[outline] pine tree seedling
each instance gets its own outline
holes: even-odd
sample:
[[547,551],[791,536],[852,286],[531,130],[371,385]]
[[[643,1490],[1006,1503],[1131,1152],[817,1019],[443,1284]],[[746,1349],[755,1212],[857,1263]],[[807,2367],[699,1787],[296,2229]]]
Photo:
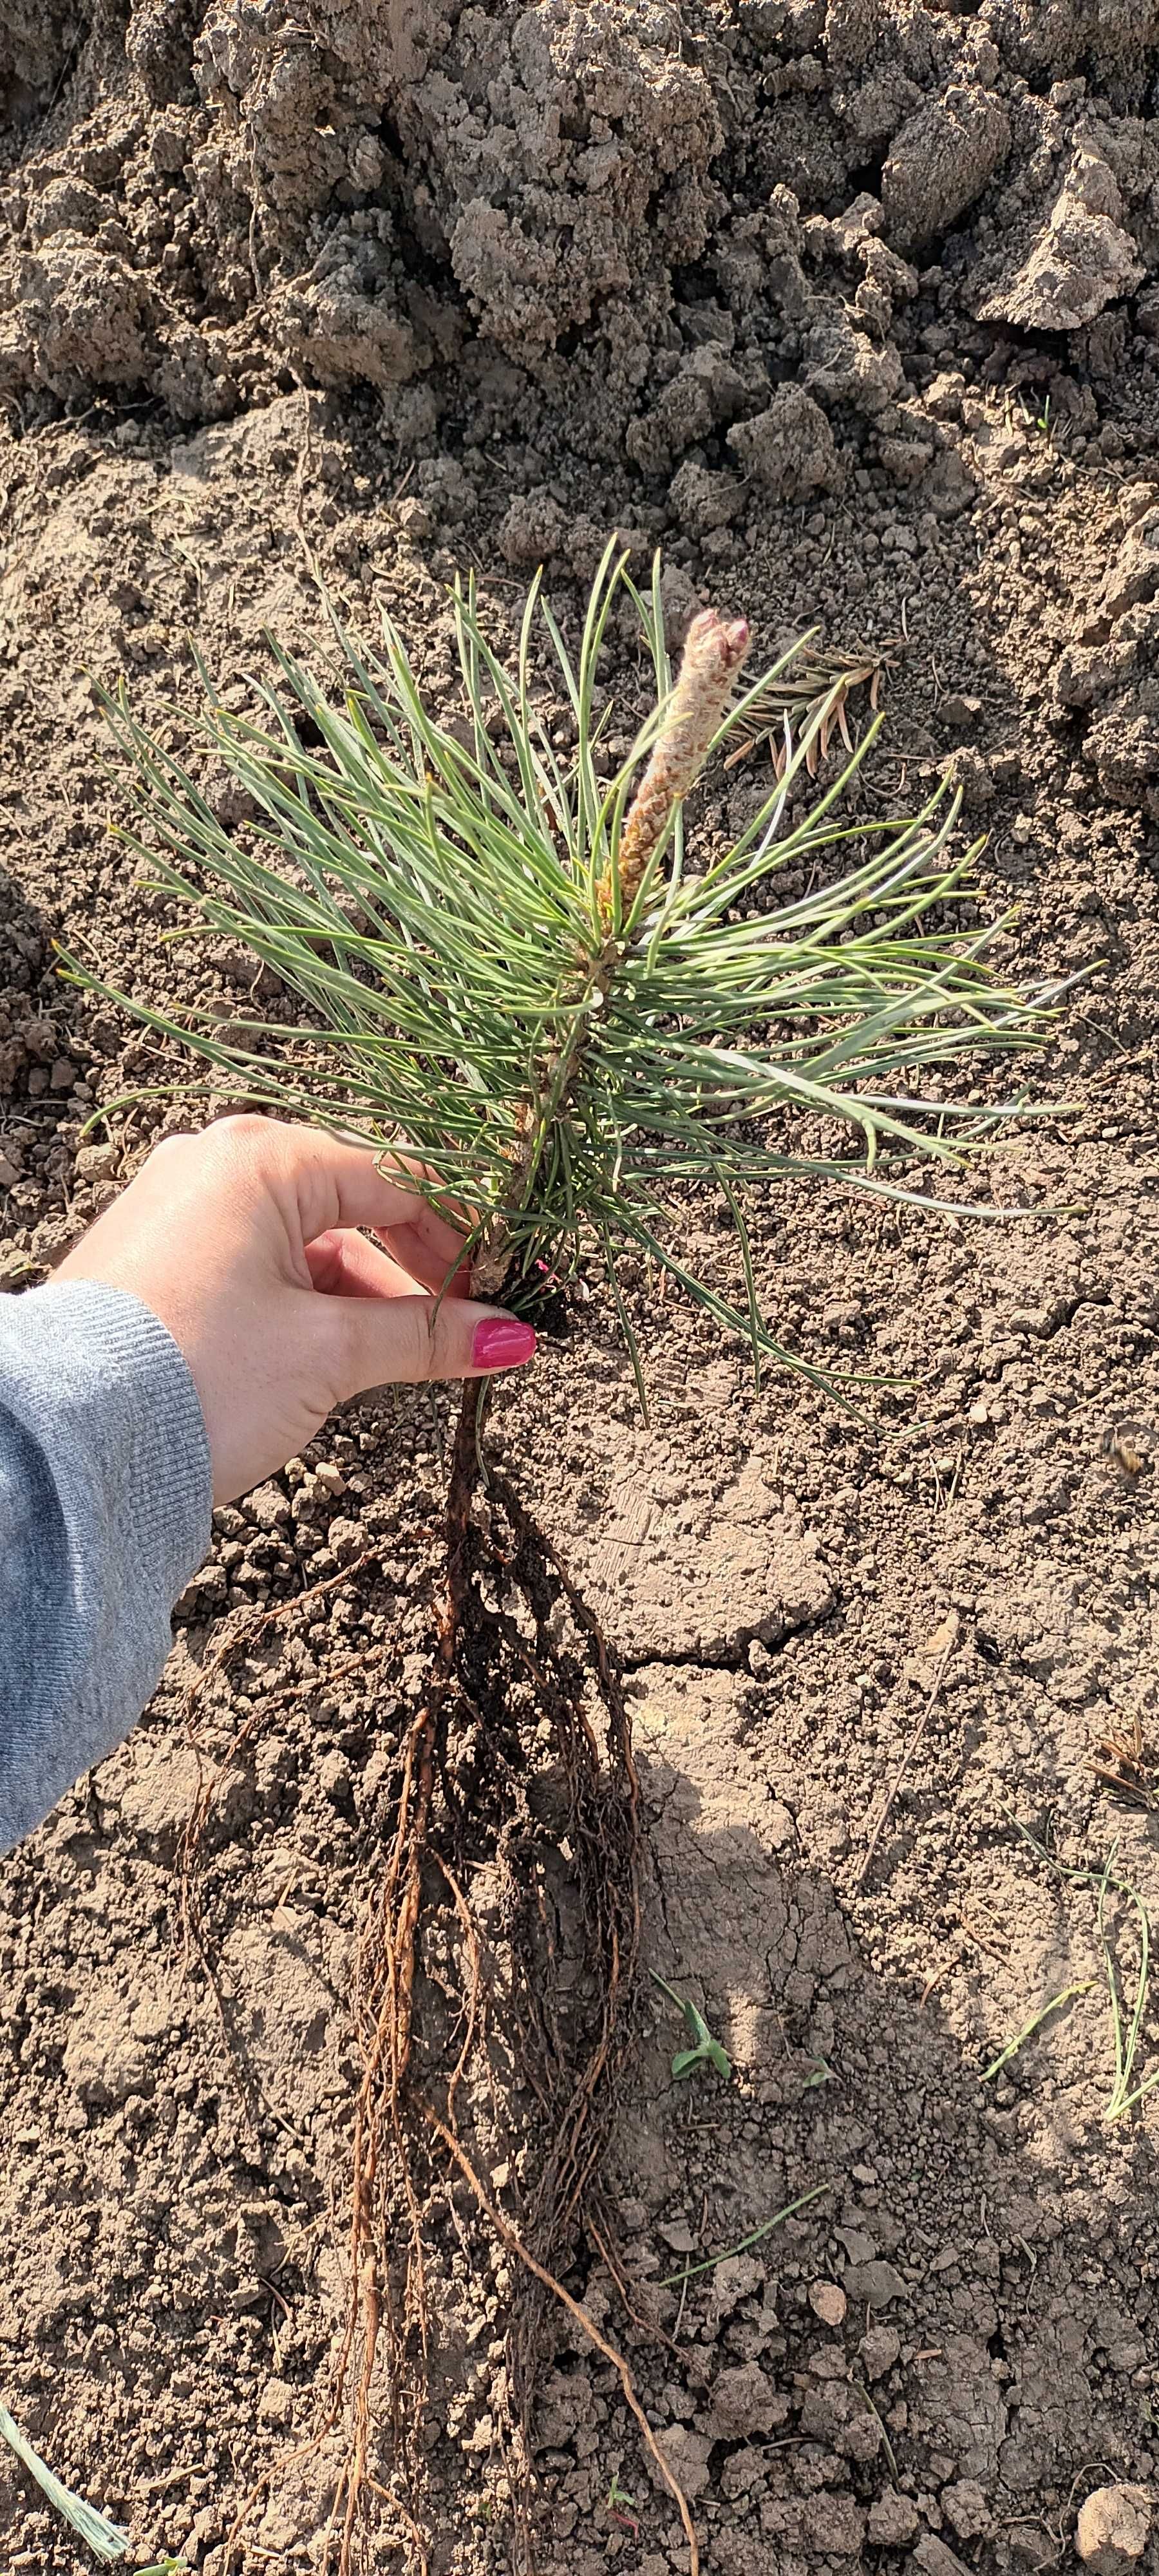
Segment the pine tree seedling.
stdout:
[[[508,662],[491,642],[472,582],[450,601],[461,706],[443,716],[428,703],[394,622],[370,650],[333,619],[333,663],[322,676],[272,641],[273,680],[254,680],[250,711],[225,704],[209,673],[184,759],[118,695],[105,708],[129,769],[132,811],[121,835],[177,914],[177,937],[243,944],[293,1000],[282,1018],[256,1004],[225,1028],[210,1008],[132,1000],[137,1020],[201,1058],[202,1074],[168,1085],[170,1098],[234,1097],[416,1158],[427,1195],[466,1225],[475,1290],[525,1310],[587,1269],[602,1272],[643,1400],[646,1382],[621,1264],[642,1259],[751,1352],[850,1402],[850,1387],[778,1338],[765,1311],[747,1214],[776,1188],[832,1187],[929,1210],[925,1172],[957,1177],[1028,1103],[991,1097],[987,1059],[1034,1045],[1053,993],[1010,987],[987,962],[996,929],[956,918],[976,850],[955,848],[960,797],[942,783],[908,816],[853,815],[850,795],[880,715],[823,786],[812,773],[845,724],[849,666],[791,685],[799,647],[750,680],[748,625],[708,609],[693,620],[674,675],[662,615],[659,564],[644,591],[613,544],[597,572],[574,650],[535,581]],[[465,1386],[446,1486],[446,1598],[424,1700],[400,1743],[394,1810],[354,1981],[362,2069],[353,2128],[349,2320],[341,2354],[352,2447],[334,2510],[345,2572],[361,2519],[389,2493],[373,2471],[380,2338],[388,2338],[398,2527],[414,2536],[425,2456],[419,2433],[428,2319],[422,2201],[410,2174],[411,2138],[467,2191],[529,2291],[508,2335],[512,2449],[524,2442],[547,2305],[558,2299],[612,2367],[699,2564],[690,2512],[639,2407],[626,2361],[560,2279],[597,2207],[601,2157],[629,2062],[641,1933],[641,1805],[626,1702],[600,1626],[512,1480],[479,1459],[481,1381]],[[510,2169],[526,2177],[516,2219],[482,2179],[494,2157],[471,2137],[471,2101],[498,2017],[536,2130]],[[782,738],[770,792],[732,829],[689,832],[686,802],[702,776],[728,786],[731,752],[766,731],[784,679]],[[729,1214],[741,1286],[703,1265],[687,1245],[690,1196],[707,1185]],[[420,1949],[441,1944],[440,1991],[463,1987],[454,2065],[444,2064],[424,2012]],[[630,623],[652,701],[637,723],[609,692],[605,673]],[[470,1893],[482,1866],[504,1891],[503,1938],[482,1931]],[[673,2072],[730,2062],[698,2014]],[[964,1061],[973,1098],[947,1096],[943,1076]],[[72,958],[65,970],[111,1000],[123,997]],[[561,1871],[573,1888],[564,1930],[555,1899]]]
[[[878,715],[808,811],[790,810],[848,686],[841,664],[785,750],[773,789],[726,847],[687,848],[684,803],[700,775],[765,723],[780,683],[790,706],[796,646],[750,684],[738,685],[751,646],[747,625],[706,611],[692,622],[674,685],[656,577],[645,597],[611,548],[595,580],[575,658],[535,582],[509,670],[486,638],[473,586],[452,601],[465,719],[442,721],[424,704],[401,635],[388,619],[378,653],[335,626],[342,695],[274,644],[279,686],[254,682],[258,716],[224,706],[209,678],[186,764],[138,720],[123,692],[105,711],[131,767],[134,817],[121,836],[183,917],[182,936],[243,942],[298,999],[299,1016],[279,1022],[254,1009],[223,1028],[213,1012],[130,1003],[138,1018],[210,1062],[214,1078],[168,1086],[178,1097],[229,1084],[252,1103],[339,1128],[387,1154],[405,1139],[437,1204],[471,1211],[475,1283],[482,1293],[572,1277],[585,1256],[602,1265],[635,1358],[616,1261],[642,1251],[754,1352],[830,1385],[826,1372],[783,1349],[761,1314],[744,1210],[772,1182],[838,1180],[859,1193],[909,1200],[924,1163],[953,1176],[1024,1100],[979,1107],[917,1090],[923,1069],[1032,1046],[1052,992],[1011,989],[990,972],[985,955],[1003,922],[965,930],[945,924],[981,845],[951,854],[961,795],[940,784],[912,817],[851,821],[842,806],[882,720]],[[611,617],[629,602],[655,675],[657,702],[621,757],[606,750],[618,714],[598,686]],[[683,1256],[683,1191],[699,1181],[723,1194],[740,1247],[746,1294],[740,1306]],[[253,819],[223,821],[203,777],[220,764]],[[566,748],[532,648],[545,637],[571,738]],[[65,971],[117,1001],[103,980],[70,958]],[[791,871],[805,888],[777,902],[777,880]]]

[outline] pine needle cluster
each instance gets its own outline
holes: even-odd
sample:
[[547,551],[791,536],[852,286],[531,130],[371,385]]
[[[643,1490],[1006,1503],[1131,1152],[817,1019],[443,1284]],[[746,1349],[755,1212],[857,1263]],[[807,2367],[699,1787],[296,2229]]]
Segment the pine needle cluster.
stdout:
[[[878,715],[819,792],[810,783],[848,682],[842,671],[793,725],[795,646],[746,686],[747,628],[707,612],[695,621],[674,683],[656,566],[644,592],[613,545],[600,564],[575,653],[535,580],[509,668],[487,640],[474,584],[452,595],[463,714],[443,720],[424,701],[401,635],[389,618],[374,652],[333,621],[341,686],[272,644],[276,681],[254,684],[255,714],[226,708],[203,668],[205,697],[184,762],[137,718],[123,693],[105,709],[133,772],[133,819],[123,834],[151,880],[183,908],[186,935],[244,943],[298,999],[299,1015],[282,1023],[255,1010],[225,1033],[209,1011],[129,1007],[230,1077],[246,1099],[421,1158],[432,1198],[471,1215],[476,1284],[487,1294],[542,1266],[564,1280],[593,1248],[602,1261],[638,1368],[616,1264],[626,1250],[647,1255],[762,1357],[804,1366],[776,1341],[760,1311],[744,1209],[753,1189],[789,1177],[907,1199],[921,1163],[960,1166],[992,1122],[1025,1103],[980,1111],[921,1091],[923,1069],[1033,1045],[1052,994],[1008,988],[985,956],[1000,926],[947,928],[945,908],[967,891],[977,847],[954,850],[960,798],[942,783],[914,815],[887,821],[849,820],[846,793],[880,726]],[[783,685],[785,716],[771,790],[728,846],[689,851],[684,800],[697,779],[750,739]],[[684,1258],[683,1183],[713,1183],[732,1212],[748,1289],[739,1306]],[[655,707],[626,750],[600,669],[627,602],[655,680]],[[247,822],[222,821],[208,782],[210,766],[240,791]],[[100,979],[71,959],[77,979],[108,993]]]

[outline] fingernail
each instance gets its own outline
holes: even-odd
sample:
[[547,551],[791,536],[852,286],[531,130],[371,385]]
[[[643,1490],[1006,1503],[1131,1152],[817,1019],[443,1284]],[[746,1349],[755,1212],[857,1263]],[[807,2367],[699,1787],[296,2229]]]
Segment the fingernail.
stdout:
[[476,1326],[472,1343],[472,1364],[480,1369],[497,1370],[516,1366],[529,1361],[536,1349],[536,1335],[531,1327],[518,1319],[502,1316],[487,1317]]

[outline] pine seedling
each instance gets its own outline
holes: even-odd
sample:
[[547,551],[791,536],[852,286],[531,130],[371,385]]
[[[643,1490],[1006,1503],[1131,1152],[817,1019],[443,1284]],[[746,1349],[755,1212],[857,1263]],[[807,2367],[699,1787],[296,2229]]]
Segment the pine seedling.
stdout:
[[[923,1070],[1032,1045],[1052,994],[1010,989],[991,973],[985,955],[997,929],[945,926],[979,847],[951,854],[960,798],[943,784],[909,818],[852,823],[842,808],[880,717],[805,811],[793,807],[848,684],[842,669],[784,744],[774,788],[732,840],[689,852],[684,802],[699,775],[745,740],[801,648],[740,689],[748,629],[708,611],[694,620],[674,687],[662,620],[658,565],[646,596],[612,548],[596,575],[576,656],[533,583],[510,669],[487,640],[473,584],[451,604],[465,717],[443,722],[423,701],[400,633],[388,618],[377,653],[335,626],[343,695],[275,645],[276,683],[255,686],[258,716],[226,708],[210,681],[185,764],[137,719],[123,693],[105,709],[133,773],[134,818],[122,836],[184,916],[186,935],[243,942],[297,998],[298,1015],[280,1022],[253,1008],[224,1031],[211,1011],[129,1005],[153,1029],[182,1041],[215,1069],[208,1086],[421,1158],[435,1202],[473,1212],[474,1285],[484,1295],[572,1277],[585,1255],[602,1264],[639,1379],[638,1355],[617,1271],[623,1253],[644,1254],[754,1353],[829,1384],[825,1371],[783,1348],[761,1311],[744,1207],[776,1181],[841,1181],[854,1191],[903,1200],[920,1194],[923,1163],[952,1175],[1022,1100],[987,1110],[921,1092]],[[621,759],[605,750],[617,715],[598,688],[610,618],[627,603],[653,668],[658,702]],[[685,1185],[710,1182],[732,1214],[746,1287],[740,1304],[685,1256]],[[221,821],[204,773],[221,763],[252,820]],[[537,681],[536,639],[545,642],[571,743]],[[65,960],[76,979],[119,1000],[87,967]],[[778,900],[778,878],[804,887]]]
[[[1052,995],[1009,989],[986,963],[993,931],[953,925],[974,852],[952,850],[960,800],[943,784],[912,815],[891,822],[848,818],[847,797],[880,718],[820,791],[809,783],[849,692],[843,666],[821,696],[784,692],[784,745],[771,791],[735,833],[686,837],[688,794],[760,728],[798,648],[749,683],[747,626],[707,610],[692,623],[675,680],[663,627],[659,567],[642,593],[614,545],[599,566],[574,653],[535,581],[508,666],[489,640],[472,583],[451,599],[462,712],[435,715],[390,619],[374,652],[334,623],[336,668],[323,678],[276,645],[250,714],[227,707],[209,677],[184,761],[117,696],[106,713],[131,770],[133,814],[122,836],[181,917],[180,936],[244,944],[295,999],[283,1020],[255,1007],[225,1033],[211,1009],[130,1005],[139,1020],[191,1049],[207,1070],[168,1095],[240,1098],[414,1158],[431,1201],[467,1226],[475,1292],[521,1306],[588,1263],[602,1266],[643,1399],[644,1379],[618,1265],[640,1255],[752,1352],[835,1391],[827,1372],[781,1345],[763,1311],[744,1210],[775,1183],[825,1183],[926,1208],[923,1165],[953,1178],[1022,1102],[982,1110],[923,1088],[923,1075],[965,1058],[977,1098],[980,1059],[1033,1045]],[[350,2308],[337,2371],[349,2401],[350,2455],[333,2504],[341,2576],[353,2568],[359,2524],[388,2494],[372,2470],[386,2341],[398,2527],[416,2534],[426,2456],[420,2433],[429,2325],[421,2198],[411,2169],[415,2135],[467,2192],[528,2295],[512,2305],[506,2376],[517,2423],[527,2427],[547,2301],[556,2299],[612,2368],[699,2565],[692,2515],[635,2395],[628,2363],[563,2281],[585,2226],[600,2247],[600,2165],[628,2073],[642,1922],[642,1810],[627,1701],[599,1624],[510,1480],[493,1464],[480,1500],[479,1379],[465,1384],[445,1496],[447,1587],[424,1700],[399,1744],[395,1803],[353,1981],[361,2063],[351,2142]],[[486,2184],[470,2127],[472,2090],[494,2101],[488,2037],[499,2019],[525,2122],[503,2205]],[[708,1182],[732,1216],[744,1291],[708,1275],[686,1248],[689,1192]],[[600,682],[613,619],[636,630],[654,703],[634,734]],[[461,1990],[460,2052],[450,2067],[423,2017],[420,1942],[440,1959],[439,1991]],[[728,2059],[698,2015],[681,2069]],[[89,967],[65,961],[78,982],[121,1000]],[[472,1901],[486,1886],[487,1930]]]

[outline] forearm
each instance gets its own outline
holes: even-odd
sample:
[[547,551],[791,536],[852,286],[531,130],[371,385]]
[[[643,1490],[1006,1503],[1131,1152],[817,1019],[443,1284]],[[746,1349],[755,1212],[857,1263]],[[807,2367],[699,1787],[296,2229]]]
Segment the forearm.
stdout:
[[211,1498],[209,1449],[197,1393],[179,1348],[151,1310],[120,1289],[72,1279],[17,1297],[0,1297],[0,1851],[36,1826],[77,1777],[107,1755],[129,1730],[155,1686],[170,1645],[170,1608],[209,1546]]

